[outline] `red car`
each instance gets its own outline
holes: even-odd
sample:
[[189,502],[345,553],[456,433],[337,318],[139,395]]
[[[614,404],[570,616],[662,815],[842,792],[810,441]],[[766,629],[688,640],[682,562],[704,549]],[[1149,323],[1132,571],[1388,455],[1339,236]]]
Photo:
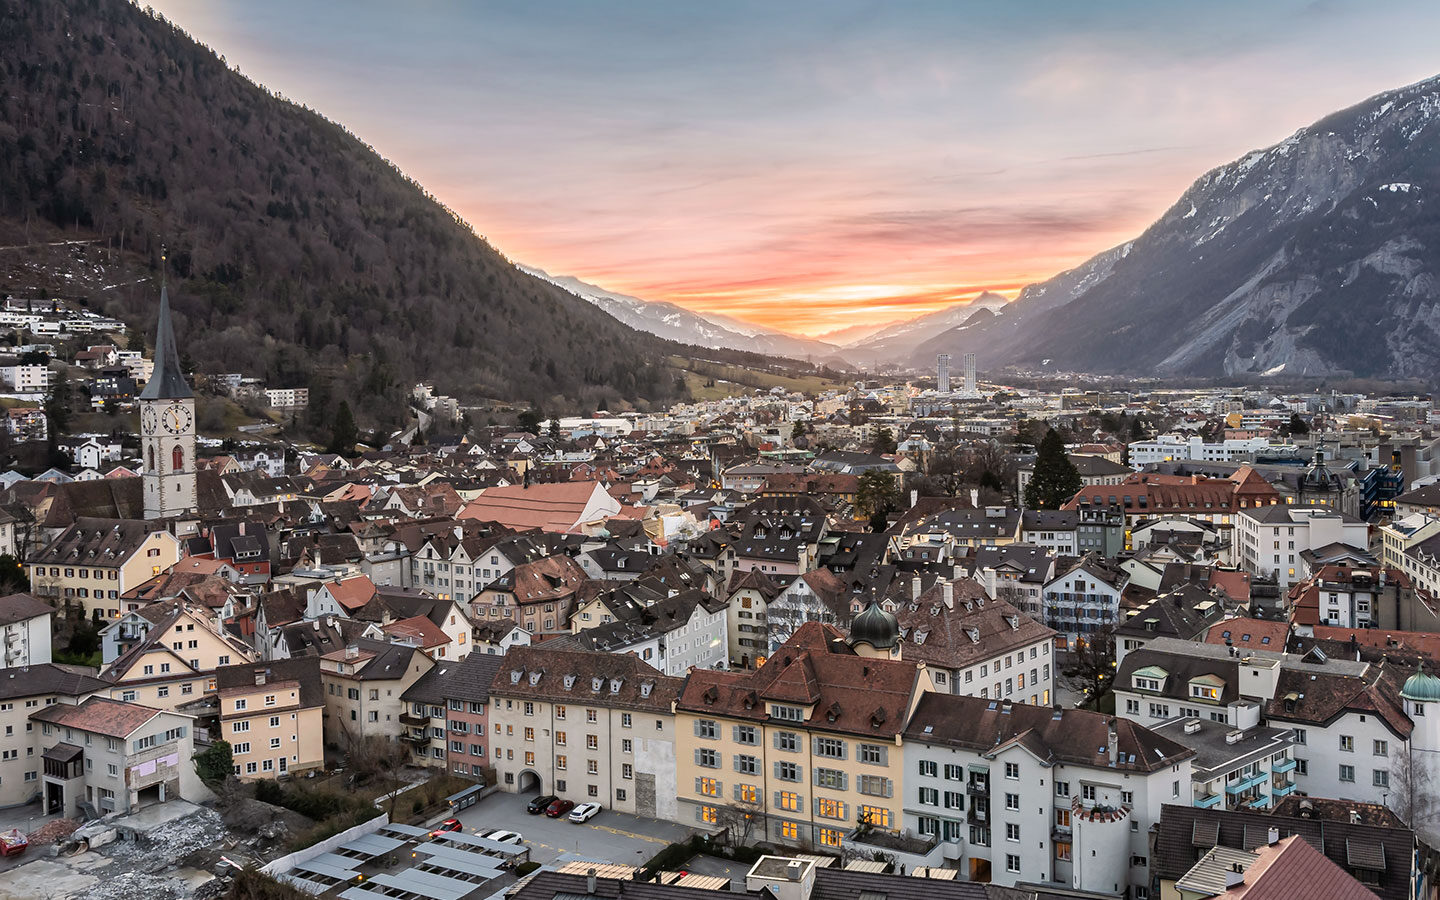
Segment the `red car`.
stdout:
[[562,799],[556,799],[545,809],[545,815],[551,818],[557,818],[565,815],[573,809],[575,805],[573,801]]
[[459,820],[455,818],[450,818],[440,823],[435,829],[430,832],[429,837],[434,838],[448,832],[458,832],[464,829]]

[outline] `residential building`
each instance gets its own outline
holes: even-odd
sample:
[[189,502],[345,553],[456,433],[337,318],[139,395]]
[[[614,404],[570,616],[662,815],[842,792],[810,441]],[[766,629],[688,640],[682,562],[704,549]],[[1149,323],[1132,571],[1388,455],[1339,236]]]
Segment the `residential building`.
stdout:
[[433,671],[444,669],[447,673],[441,687],[446,706],[447,738],[447,770],[452,774],[479,780],[484,770],[492,766],[490,751],[491,739],[489,726],[490,688],[498,671],[503,667],[505,660],[499,656],[476,652],[454,665],[438,666]]
[[539,640],[569,631],[571,615],[577,593],[587,579],[580,567],[569,556],[557,555],[517,565],[485,586],[472,602],[472,619],[477,622],[485,618],[505,618],[522,626]]
[[51,662],[52,650],[52,618],[55,611],[50,605],[26,593],[17,593],[0,598],[0,645],[3,649],[4,668],[14,668],[47,664]]
[[955,864],[969,880],[1007,886],[1047,884],[1107,896],[1140,896],[1149,888],[1148,835],[1164,804],[1188,800],[1193,751],[1144,727],[1100,713],[933,693],[921,698],[903,733],[905,827],[940,843],[942,858]]
[[219,738],[230,742],[235,775],[245,780],[301,774],[324,767],[324,727],[325,697],[319,658],[312,656],[222,667],[215,671]]
[[392,741],[409,734],[410,722],[402,722],[401,715],[408,715],[409,708],[401,696],[437,663],[415,647],[359,637],[347,646],[321,654],[321,673],[326,695],[326,742],[345,747],[354,741],[377,736]]
[[600,624],[548,642],[551,647],[633,654],[665,674],[679,677],[692,667],[722,669],[728,668],[728,603],[704,591],[692,589],[665,598],[612,622]]
[[178,798],[198,803],[209,797],[193,765],[194,748],[193,717],[96,696],[92,696],[77,704],[55,703],[30,713],[30,720],[40,723],[44,812],[72,818],[81,816],[83,802],[100,814],[129,813],[148,805]]
[[1194,751],[1189,799],[1197,806],[1230,809],[1273,809],[1279,801],[1295,792],[1295,761],[1290,751],[1293,738],[1292,730],[1258,725],[1242,730],[1208,719],[1184,717],[1171,719],[1152,726],[1152,731]]
[[648,817],[677,819],[677,734],[672,706],[681,688],[681,680],[668,677],[633,656],[586,651],[513,648],[499,668],[490,686],[491,758],[502,790],[528,794],[551,794],[577,802],[598,802],[607,808]]
[[1043,586],[1041,595],[1042,611],[1040,618],[1072,647],[1110,631],[1119,618],[1120,599],[1129,579],[1126,572],[1098,556],[1087,555]]
[[161,709],[173,709],[215,689],[216,670],[222,667],[255,661],[256,652],[237,638],[224,631],[220,623],[205,610],[182,603],[166,604],[166,613],[156,618],[150,628],[102,671],[101,677],[109,686],[109,695],[115,699]]
[[31,583],[31,591],[36,597],[66,606],[79,606],[87,616],[97,609],[102,617],[113,618],[119,615],[121,595],[174,565],[180,559],[180,540],[165,530],[154,530],[145,522],[135,520],[79,517],[47,546],[33,554],[27,562]]
[[1303,576],[1301,553],[1338,543],[1361,549],[1368,547],[1368,525],[1360,520],[1329,507],[1301,507],[1285,505],[1241,510],[1234,520],[1237,557],[1240,567],[1254,574],[1272,576],[1283,591]]
[[41,728],[30,720],[31,713],[57,703],[74,705],[104,690],[106,686],[87,667],[45,663],[24,667],[7,667],[0,670],[0,733],[4,734],[0,748],[0,808],[7,808],[31,802],[41,796],[44,743],[40,740]]
[[902,826],[903,753],[900,736],[922,692],[936,689],[925,666],[902,660],[898,621],[873,602],[852,624],[849,640],[833,627],[813,622],[805,624],[757,670],[744,672],[693,670],[687,677],[675,708],[680,820],[716,826],[736,807],[752,818],[756,840],[837,848],[859,821],[870,831],[898,833]]

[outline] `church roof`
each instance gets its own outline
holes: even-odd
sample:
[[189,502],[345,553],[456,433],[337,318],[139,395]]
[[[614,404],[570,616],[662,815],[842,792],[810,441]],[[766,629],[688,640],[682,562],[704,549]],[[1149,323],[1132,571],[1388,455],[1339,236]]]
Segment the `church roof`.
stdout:
[[167,290],[162,283],[153,373],[139,397],[143,400],[177,399],[190,398],[193,394],[181,371],[179,355],[176,348]]

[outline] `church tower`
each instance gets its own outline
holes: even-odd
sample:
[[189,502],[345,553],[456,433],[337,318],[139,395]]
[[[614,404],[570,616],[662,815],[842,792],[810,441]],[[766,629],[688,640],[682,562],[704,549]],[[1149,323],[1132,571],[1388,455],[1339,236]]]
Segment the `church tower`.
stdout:
[[139,396],[143,466],[143,494],[145,518],[149,520],[172,517],[195,511],[197,506],[196,479],[196,437],[194,395],[183,375],[175,343],[167,291],[162,273],[162,287],[152,376]]

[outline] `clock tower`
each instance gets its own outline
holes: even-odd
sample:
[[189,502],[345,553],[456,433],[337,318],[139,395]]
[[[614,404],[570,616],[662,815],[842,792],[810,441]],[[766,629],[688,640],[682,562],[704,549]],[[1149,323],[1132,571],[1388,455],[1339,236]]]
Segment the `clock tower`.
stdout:
[[163,277],[152,375],[138,398],[141,417],[141,440],[143,460],[143,494],[145,518],[149,520],[172,517],[195,511],[197,506],[195,449],[196,439],[194,396],[182,373],[174,336],[167,290]]

